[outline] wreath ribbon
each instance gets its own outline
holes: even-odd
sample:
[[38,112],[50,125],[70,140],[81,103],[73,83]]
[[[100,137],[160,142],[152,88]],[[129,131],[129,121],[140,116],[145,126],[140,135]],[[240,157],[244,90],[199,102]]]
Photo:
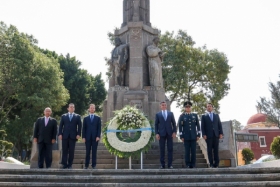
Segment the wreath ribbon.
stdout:
[[153,131],[152,128],[142,128],[138,129],[134,129],[122,130],[110,129],[105,132],[107,133],[111,133],[114,132],[112,133],[119,132],[131,132],[146,131]]

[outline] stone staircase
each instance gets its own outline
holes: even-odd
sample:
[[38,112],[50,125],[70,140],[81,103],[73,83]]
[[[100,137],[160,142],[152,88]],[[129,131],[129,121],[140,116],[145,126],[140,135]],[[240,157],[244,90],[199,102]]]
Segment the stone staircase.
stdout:
[[230,186],[241,187],[251,187],[280,186],[280,168],[198,168],[194,169],[155,169],[131,170],[125,169],[121,170],[109,169],[87,169],[89,170],[81,169],[32,169],[28,170],[24,169],[4,169],[0,170],[0,187],[17,187],[21,186],[38,187],[46,186],[51,187],[60,187],[62,186],[73,187],[135,187],[141,186],[150,187],[148,186],[159,187],[185,186],[192,187],[206,187],[213,186],[226,187]]
[[[97,164],[96,169],[115,169],[115,156],[110,153],[106,148],[103,143],[99,143],[98,147],[97,156]],[[150,149],[147,153],[143,153],[143,169],[158,169],[160,166],[160,162],[159,160],[160,156],[159,147],[158,143],[153,143]],[[178,142],[174,142],[173,147],[173,168],[183,168],[185,164],[184,157],[184,147],[182,143]],[[72,165],[73,169],[83,169],[85,160],[85,143],[78,143],[76,144],[74,160]],[[196,163],[197,168],[207,168],[206,160],[200,149],[199,145],[197,145],[196,155],[197,157],[197,165]],[[117,163],[118,161],[117,169],[129,169],[129,159],[118,158]],[[140,154],[138,159],[132,159],[132,169],[140,169],[141,165]],[[167,154],[166,158],[167,159]]]

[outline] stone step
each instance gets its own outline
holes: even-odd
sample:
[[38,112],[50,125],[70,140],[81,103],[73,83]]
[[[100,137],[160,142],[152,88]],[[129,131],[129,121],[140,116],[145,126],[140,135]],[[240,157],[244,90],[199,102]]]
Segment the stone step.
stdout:
[[225,174],[229,175],[242,174],[252,174],[250,175],[259,174],[275,174],[280,173],[280,167],[260,168],[236,167],[238,168],[207,168],[185,169],[164,169],[142,170],[131,170],[127,169],[121,170],[110,169],[106,170],[99,169],[93,170],[85,170],[55,169],[0,169],[0,176],[3,175],[36,175],[40,172],[40,175],[58,175],[56,176],[65,175],[73,175],[77,176],[88,175],[92,176],[93,175],[97,176],[106,175],[126,175],[124,176],[131,175],[173,175],[171,174],[178,175],[218,175]]
[[0,182],[0,186],[3,187],[20,187],[24,186],[33,187],[83,187],[144,187],[142,186],[149,187],[172,187],[174,186],[179,187],[181,186],[186,187],[184,186],[193,187],[207,187],[211,186],[220,187],[227,187],[231,186],[238,187],[259,187],[272,186],[279,187],[280,185],[280,181],[260,181],[256,182],[212,182],[190,183],[177,183],[172,182],[168,183],[144,183],[146,184],[138,183],[83,183],[62,183],[30,182]]
[[[97,150],[97,154],[112,154],[107,150]],[[75,150],[75,154],[85,154],[86,152],[86,150],[76,149]],[[150,150],[146,153],[143,154],[158,154],[161,152],[157,150]],[[173,149],[173,154],[184,154],[184,151],[180,150],[182,151],[174,151]],[[202,152],[201,150],[197,149],[196,152],[196,154],[201,154]],[[164,151],[167,152],[167,151],[168,150]]]
[[167,183],[171,181],[178,183],[186,183],[184,182],[193,183],[197,183],[202,181],[205,182],[229,182],[236,181],[240,182],[253,181],[280,181],[280,176],[278,173],[274,174],[269,174],[253,174],[255,175],[247,174],[241,174],[229,175],[225,174],[215,175],[207,175],[209,174],[201,175],[163,175],[132,175],[128,176],[124,175],[104,175],[94,176],[96,175],[88,176],[64,176],[62,175],[58,177],[54,175],[8,175],[2,174],[0,177],[0,182],[33,182],[38,181],[42,182],[63,183],[81,183],[85,182],[90,183],[144,183],[142,184],[149,183]]
[[[155,159],[153,160],[158,160],[160,158],[159,153],[157,154],[151,155],[147,155],[143,154],[143,160],[147,159],[151,160]],[[110,154],[102,154],[104,155],[97,154],[97,160],[100,159],[115,159],[115,156]],[[173,159],[184,159],[185,157],[185,155],[179,154],[173,154]],[[74,159],[85,159],[86,154],[75,154]],[[196,159],[204,159],[204,155],[202,154],[196,154]],[[167,155],[164,156],[167,158]],[[121,159],[123,158],[119,158],[117,159]]]
[[[160,165],[159,161],[156,163],[151,164],[143,163],[143,169],[159,169]],[[115,164],[103,164],[97,163],[96,168],[97,169],[115,169]],[[125,163],[118,163],[118,169],[129,169],[129,162]],[[172,166],[176,169],[181,169],[185,167],[183,162],[181,163],[173,163]],[[73,162],[72,168],[75,169],[82,169],[84,168],[84,164],[74,164]],[[207,168],[207,164],[205,163],[196,163],[196,167],[199,168]],[[140,169],[141,167],[141,165],[139,163],[135,164],[132,163],[132,169]]]
[[[115,164],[115,159],[106,159],[102,158],[98,159],[97,157],[97,164]],[[84,157],[82,158],[74,158],[73,163],[76,164],[83,164],[85,163],[85,159]],[[153,160],[143,159],[143,164],[151,164],[158,163],[159,161],[159,159]],[[118,161],[116,161],[120,164],[121,163],[129,163],[129,159],[126,159],[118,158]],[[174,159],[173,162],[174,164],[178,163],[183,164],[185,163],[184,159]],[[206,163],[206,160],[203,158],[197,158],[196,161],[196,163]],[[132,159],[132,163],[135,164],[140,164],[141,160],[139,159]],[[167,159],[166,160],[167,162]]]

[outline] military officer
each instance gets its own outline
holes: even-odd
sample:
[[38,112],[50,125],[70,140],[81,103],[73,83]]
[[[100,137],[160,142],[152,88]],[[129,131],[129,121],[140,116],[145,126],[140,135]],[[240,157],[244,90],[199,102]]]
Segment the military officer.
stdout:
[[200,137],[200,127],[198,118],[197,114],[191,112],[192,102],[188,101],[184,103],[185,112],[181,114],[178,121],[179,127],[179,132],[180,138],[184,144],[185,150],[185,163],[187,168],[195,168],[196,160],[196,142]]

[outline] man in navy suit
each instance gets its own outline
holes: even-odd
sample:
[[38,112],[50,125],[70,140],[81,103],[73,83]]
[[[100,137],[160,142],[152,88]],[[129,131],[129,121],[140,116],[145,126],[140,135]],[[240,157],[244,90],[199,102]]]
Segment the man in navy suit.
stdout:
[[159,103],[162,111],[158,112],[155,117],[155,127],[156,139],[159,140],[160,152],[160,161],[161,165],[160,169],[164,169],[165,167],[165,147],[167,141],[168,161],[168,168],[171,169],[173,168],[172,164],[173,156],[173,140],[176,136],[177,129],[176,128],[176,124],[173,113],[169,111],[166,110],[167,106],[166,102],[162,101],[164,102]]
[[57,121],[53,118],[50,117],[51,113],[52,113],[51,108],[47,107],[44,111],[44,117],[38,118],[35,124],[34,135],[33,134],[34,140],[34,142],[38,144],[38,152],[39,150],[38,159],[38,166],[39,168],[43,168],[44,163],[44,159],[46,164],[46,168],[50,168],[52,163],[52,146],[54,142],[55,144],[57,132]]
[[95,169],[96,167],[96,161],[97,149],[98,143],[100,139],[101,129],[101,120],[99,116],[95,115],[94,114],[95,110],[95,106],[94,104],[90,104],[89,109],[90,114],[86,117],[83,119],[83,123],[82,134],[83,142],[85,142],[86,148],[85,168],[86,169],[88,169],[90,158],[90,154],[92,148],[92,168]]
[[185,150],[185,163],[187,168],[195,168],[196,164],[196,142],[199,140],[200,136],[200,126],[197,114],[191,112],[192,102],[188,101],[184,103],[185,113],[181,114],[178,121],[180,138],[184,144]]
[[62,161],[63,169],[67,168],[72,169],[72,163],[73,163],[75,147],[76,141],[80,138],[81,134],[81,119],[80,115],[74,113],[75,107],[73,103],[70,103],[68,107],[68,113],[62,115],[61,118],[59,129],[59,137],[62,141]]
[[[218,114],[213,113],[213,107],[212,103],[208,103],[207,106],[207,113],[201,116],[201,123],[202,135],[205,140],[207,144],[207,151],[210,167],[215,168],[219,167],[219,157],[218,153],[219,145],[219,139],[223,138],[223,131],[221,122]],[[214,161],[213,158],[213,152],[214,154]]]

